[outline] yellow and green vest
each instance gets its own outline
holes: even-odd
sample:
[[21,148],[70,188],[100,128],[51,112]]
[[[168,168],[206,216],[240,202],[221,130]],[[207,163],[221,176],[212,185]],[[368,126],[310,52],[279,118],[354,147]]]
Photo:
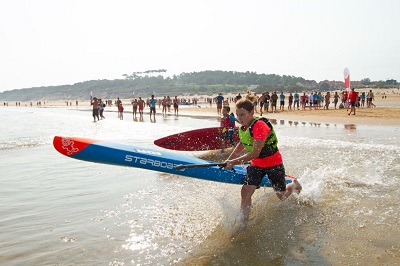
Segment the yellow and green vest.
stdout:
[[251,152],[253,149],[253,141],[254,143],[253,132],[252,127],[257,121],[262,120],[271,130],[267,136],[263,147],[258,158],[264,158],[270,156],[274,154],[278,151],[278,140],[275,133],[272,125],[267,118],[262,117],[258,117],[253,120],[248,128],[245,131],[242,126],[239,129],[239,137],[240,141],[248,152]]

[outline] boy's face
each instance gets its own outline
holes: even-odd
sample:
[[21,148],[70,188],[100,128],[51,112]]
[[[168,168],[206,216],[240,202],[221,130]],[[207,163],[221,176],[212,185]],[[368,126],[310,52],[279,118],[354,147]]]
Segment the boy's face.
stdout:
[[237,117],[237,121],[244,126],[249,126],[250,124],[253,120],[254,114],[254,110],[253,110],[250,112],[242,108],[241,109],[237,109],[236,112]]
[[226,108],[223,108],[222,110],[222,114],[225,116],[229,115],[228,114],[228,112]]

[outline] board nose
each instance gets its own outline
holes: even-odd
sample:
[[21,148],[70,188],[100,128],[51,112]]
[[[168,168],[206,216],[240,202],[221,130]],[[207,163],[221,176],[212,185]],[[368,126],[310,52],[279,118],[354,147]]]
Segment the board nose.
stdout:
[[95,140],[79,138],[72,138],[59,136],[55,136],[53,140],[53,145],[56,150],[62,154],[66,156],[72,156],[77,153],[78,153],[84,149],[89,145],[97,141]]

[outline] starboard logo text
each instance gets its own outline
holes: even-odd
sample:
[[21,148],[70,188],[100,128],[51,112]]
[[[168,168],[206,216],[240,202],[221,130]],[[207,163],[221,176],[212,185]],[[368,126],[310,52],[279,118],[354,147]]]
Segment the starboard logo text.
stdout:
[[[135,163],[133,164],[138,164],[156,167],[167,169],[174,169],[174,168],[179,165],[172,163],[166,162],[155,159],[147,158],[139,156],[131,155],[126,155],[125,157],[125,161]],[[134,149],[139,153],[153,155],[159,156],[163,156],[161,152],[149,150],[141,149]]]

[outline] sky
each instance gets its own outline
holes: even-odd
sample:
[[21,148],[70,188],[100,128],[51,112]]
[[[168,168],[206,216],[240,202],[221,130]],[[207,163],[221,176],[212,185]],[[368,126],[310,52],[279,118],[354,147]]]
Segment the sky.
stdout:
[[45,86],[72,84],[89,80],[123,78],[123,74],[158,69],[167,69],[167,77],[184,72],[211,70],[240,71],[253,71],[259,73],[295,76],[317,81],[328,80],[343,80],[343,69],[349,67],[351,80],[370,79],[374,81],[392,79],[400,80],[400,0],[388,0],[243,0],[92,0],[0,0],[0,91]]

